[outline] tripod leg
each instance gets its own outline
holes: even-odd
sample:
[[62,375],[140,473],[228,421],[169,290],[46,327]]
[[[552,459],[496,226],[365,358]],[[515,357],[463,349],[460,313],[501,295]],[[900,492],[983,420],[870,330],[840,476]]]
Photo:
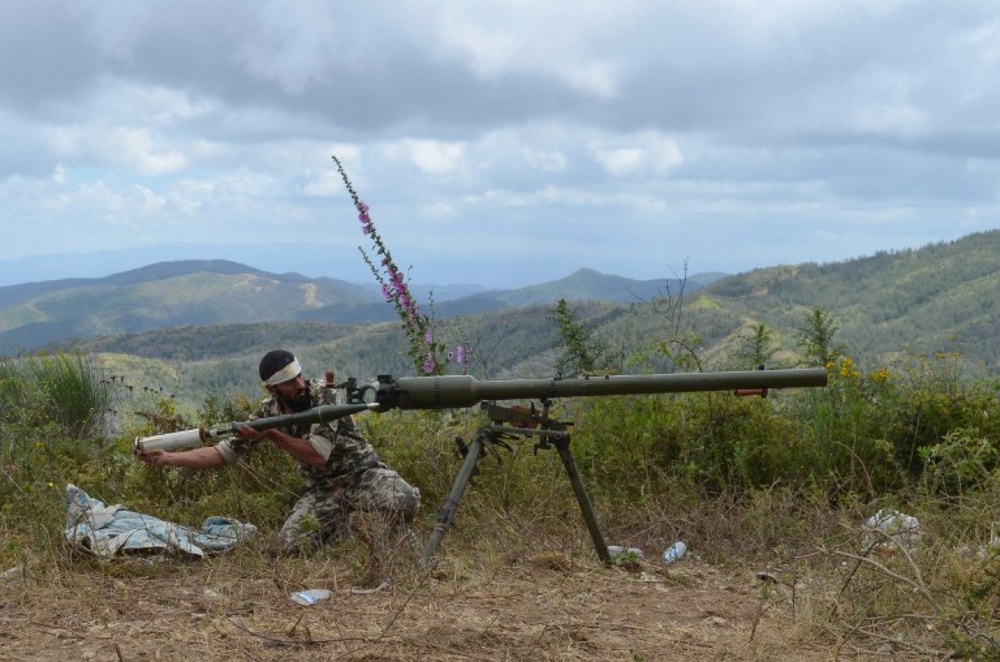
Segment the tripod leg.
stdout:
[[606,542],[600,528],[590,500],[569,448],[569,435],[553,439],[553,444],[557,450],[568,475],[584,519],[593,541],[597,555],[603,563],[607,564],[611,561]]
[[475,469],[478,458],[483,448],[483,443],[480,437],[481,431],[472,438],[462,466],[445,503],[439,512],[437,522],[425,545],[421,558],[426,565],[434,555],[440,542],[451,525],[456,509],[468,483]]

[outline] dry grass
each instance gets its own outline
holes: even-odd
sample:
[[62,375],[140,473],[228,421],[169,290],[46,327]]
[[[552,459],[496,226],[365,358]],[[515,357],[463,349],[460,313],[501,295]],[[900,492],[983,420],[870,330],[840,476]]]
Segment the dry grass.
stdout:
[[[270,544],[261,538],[232,553],[199,561],[154,558],[101,561],[53,550],[29,561],[0,579],[0,660],[307,660],[738,660],[943,659],[950,654],[937,627],[943,622],[924,596],[909,596],[915,586],[886,573],[915,569],[907,558],[893,557],[880,568],[832,550],[818,550],[782,565],[776,557],[711,562],[691,537],[693,554],[664,568],[646,542],[647,556],[636,565],[605,567],[598,562],[581,525],[572,519],[561,524],[508,518],[467,523],[448,535],[437,559],[428,567],[404,547],[351,540],[309,558],[272,559]],[[329,587],[334,597],[311,607],[300,607],[287,599],[294,590]],[[907,611],[880,619],[871,603],[887,600]],[[705,529],[721,525],[717,511],[699,524]],[[645,527],[649,540],[672,534]],[[371,549],[390,550],[374,564]],[[626,535],[623,528],[613,528],[609,536]],[[690,513],[675,520],[695,524]]]
[[[672,659],[821,659],[813,643],[790,640],[794,624],[774,609],[757,627],[753,642],[749,635],[757,615],[756,591],[751,577],[730,576],[692,559],[670,572],[631,573],[579,557],[557,565],[542,557],[494,567],[468,564],[468,559],[446,559],[429,569],[411,574],[407,582],[369,593],[353,593],[354,578],[349,561],[326,559],[283,561],[278,568],[253,568],[229,556],[201,562],[175,562],[140,568],[141,561],[121,561],[115,571],[92,567],[32,570],[22,579],[8,580],[0,613],[0,660],[104,659],[292,660],[299,659],[403,660],[518,659],[550,660],[663,659],[666,651]],[[334,591],[333,599],[305,609],[289,602],[286,595],[301,586],[324,586]]]

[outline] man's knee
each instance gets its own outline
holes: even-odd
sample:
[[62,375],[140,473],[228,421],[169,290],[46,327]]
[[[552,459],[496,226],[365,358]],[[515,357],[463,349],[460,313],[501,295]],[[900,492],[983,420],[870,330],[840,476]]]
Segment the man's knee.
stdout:
[[377,510],[396,519],[407,521],[412,520],[418,512],[421,504],[421,498],[419,489],[409,484],[394,471],[386,469],[373,469],[366,474],[364,482],[364,491],[362,497],[362,507],[366,510]]
[[279,531],[278,538],[278,553],[285,556],[297,556],[302,554],[309,548],[316,544],[316,540],[303,532],[291,527],[285,526]]
[[396,507],[402,520],[409,522],[415,518],[420,508],[421,500],[419,489],[410,485],[406,484],[407,489],[399,491],[396,502]]
[[331,495],[325,495],[325,498],[315,498],[308,508],[302,507],[296,508],[284,523],[278,535],[281,546],[289,554],[300,554],[349,536],[349,512],[338,506],[339,501]]

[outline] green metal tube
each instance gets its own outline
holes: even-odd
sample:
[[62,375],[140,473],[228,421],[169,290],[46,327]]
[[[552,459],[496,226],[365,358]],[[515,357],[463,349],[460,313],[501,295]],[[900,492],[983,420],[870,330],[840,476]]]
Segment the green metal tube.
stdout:
[[379,405],[372,403],[358,403],[356,404],[337,404],[325,405],[294,413],[239,422],[232,422],[216,426],[210,429],[195,429],[163,434],[147,437],[136,437],[134,444],[134,452],[141,453],[156,450],[170,451],[197,447],[209,439],[234,433],[240,426],[246,426],[259,431],[275,428],[308,423],[320,423],[334,420],[365,411],[379,409]]
[[818,387],[827,385],[827,370],[818,369],[797,369],[639,375],[622,375],[569,378],[502,380],[480,380],[464,375],[398,378],[382,385],[377,395],[378,402],[384,409],[430,409],[470,407],[482,401],[641,394],[811,387]]
[[236,429],[243,426],[249,427],[258,431],[301,424],[321,423],[339,419],[354,414],[369,410],[378,409],[378,405],[367,403],[356,403],[354,404],[335,404],[318,406],[304,411],[241,422],[233,422],[214,427],[207,431],[207,437],[213,437],[235,433]]

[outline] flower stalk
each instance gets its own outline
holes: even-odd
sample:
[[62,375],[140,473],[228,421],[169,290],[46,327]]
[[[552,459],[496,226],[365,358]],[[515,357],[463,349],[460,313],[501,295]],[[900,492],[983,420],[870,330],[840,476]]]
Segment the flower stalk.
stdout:
[[442,374],[445,363],[454,362],[464,369],[469,350],[461,344],[454,352],[447,352],[443,361],[438,358],[447,349],[434,339],[432,319],[422,313],[409,285],[409,276],[400,269],[375,226],[370,213],[370,206],[362,200],[352,184],[340,160],[334,155],[333,160],[357,211],[362,233],[371,243],[374,255],[360,245],[358,249],[380,287],[383,298],[394,307],[409,341],[408,354],[418,372],[428,375]]

